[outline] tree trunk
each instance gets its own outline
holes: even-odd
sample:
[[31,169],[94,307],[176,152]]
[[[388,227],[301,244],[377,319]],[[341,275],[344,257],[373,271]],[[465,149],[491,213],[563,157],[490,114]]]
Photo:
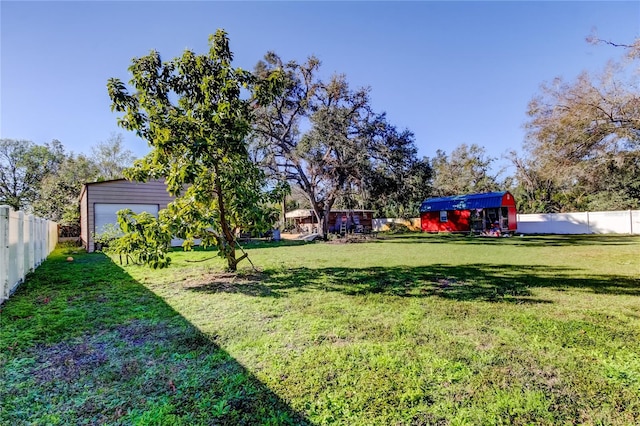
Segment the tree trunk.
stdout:
[[283,195],[282,204],[282,229],[283,231],[286,226],[286,212],[287,214],[286,205],[286,195]]
[[314,213],[316,217],[318,228],[318,233],[322,235],[325,240],[326,238],[326,231],[324,218],[323,214],[323,210],[319,204],[315,202],[312,201],[312,202]]
[[329,214],[330,210],[325,209],[324,214],[322,221],[322,231],[323,239],[326,240],[328,239],[329,229]]
[[230,248],[226,255],[228,265],[227,269],[232,272],[234,272],[237,270],[237,266],[238,260],[236,260],[235,253],[235,242],[234,240],[233,244],[230,244]]
[[314,213],[316,217],[318,230],[317,232],[322,236],[322,238],[326,240],[328,237],[328,233],[329,229],[328,224],[328,215],[324,209],[317,203],[313,203],[313,207]]
[[324,209],[317,208],[321,211],[321,218],[319,221],[319,228],[320,226],[319,232],[322,236],[324,240],[328,240],[329,228],[329,224],[330,212],[332,207],[334,203],[334,200],[325,200]]
[[219,179],[217,166],[214,169],[216,174],[215,185],[220,213],[220,220],[224,242],[218,244],[218,249],[223,251],[228,264],[227,270],[234,272],[237,270],[237,264],[247,256],[245,255],[238,259],[236,259],[236,241],[226,218],[226,209],[222,191],[222,186]]
[[235,257],[235,246],[234,246],[231,252],[228,254],[227,259],[228,265],[227,270],[231,272],[235,272],[237,269],[237,264],[241,262],[243,259],[248,258],[248,254],[246,253],[241,256],[238,258]]

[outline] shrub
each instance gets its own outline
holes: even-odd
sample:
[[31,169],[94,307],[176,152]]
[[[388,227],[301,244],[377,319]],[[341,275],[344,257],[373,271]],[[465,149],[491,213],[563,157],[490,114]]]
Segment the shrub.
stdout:
[[383,232],[385,232],[389,234],[401,234],[408,233],[412,232],[406,224],[393,222],[391,223],[386,224],[387,229]]
[[93,240],[95,243],[98,251],[102,251],[106,248],[115,240],[123,235],[123,233],[119,226],[111,223],[102,226],[102,232],[92,234]]

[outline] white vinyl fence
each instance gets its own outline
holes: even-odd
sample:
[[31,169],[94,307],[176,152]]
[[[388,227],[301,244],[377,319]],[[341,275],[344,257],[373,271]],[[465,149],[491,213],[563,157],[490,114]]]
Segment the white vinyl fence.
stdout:
[[622,211],[587,212],[543,214],[518,214],[518,232],[526,234],[606,234],[610,233],[617,234],[640,234],[640,210],[626,210]]
[[56,246],[58,239],[58,229],[56,223],[17,211],[8,206],[0,205],[0,304],[6,301],[24,279],[27,273],[32,271],[41,264]]

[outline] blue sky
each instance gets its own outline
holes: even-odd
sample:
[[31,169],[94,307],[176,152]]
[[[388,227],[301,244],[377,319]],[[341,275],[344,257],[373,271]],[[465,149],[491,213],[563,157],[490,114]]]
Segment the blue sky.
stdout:
[[609,59],[621,57],[622,51],[611,47],[589,45],[585,40],[595,27],[600,38],[627,44],[640,35],[640,2],[285,2],[123,2],[18,2],[0,1],[0,138],[27,139],[39,144],[59,139],[70,152],[89,153],[92,145],[108,139],[113,131],[124,134],[126,147],[140,157],[149,151],[145,142],[117,127],[115,114],[111,112],[105,84],[110,76],[129,81],[127,69],[132,59],[157,49],[166,60],[177,56],[186,48],[205,53],[208,35],[223,27],[229,34],[236,65],[250,70],[266,51],[273,50],[284,59],[302,61],[312,53],[321,59],[323,74],[344,73],[353,87],[370,86],[374,110],[387,112],[390,122],[414,132],[420,155],[433,156],[438,148],[449,152],[461,143],[482,145],[496,158],[511,149],[519,150],[523,142],[527,103],[538,92],[539,84],[559,76],[572,81],[582,70],[600,71]]

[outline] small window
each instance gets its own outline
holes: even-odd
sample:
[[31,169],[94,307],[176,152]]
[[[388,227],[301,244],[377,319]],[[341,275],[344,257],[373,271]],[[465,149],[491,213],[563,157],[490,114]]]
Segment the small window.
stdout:
[[448,222],[448,212],[446,211],[440,211],[440,222]]

